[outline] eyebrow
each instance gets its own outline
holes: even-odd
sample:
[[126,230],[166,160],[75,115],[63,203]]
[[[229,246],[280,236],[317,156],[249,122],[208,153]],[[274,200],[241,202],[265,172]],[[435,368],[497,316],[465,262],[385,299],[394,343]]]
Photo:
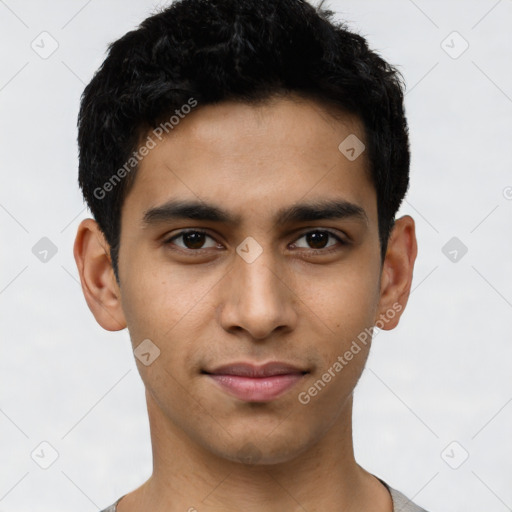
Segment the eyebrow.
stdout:
[[[143,225],[148,226],[174,220],[191,219],[189,220],[206,221],[235,225],[240,222],[240,215],[234,215],[218,206],[200,201],[170,200],[162,205],[145,210],[143,217]],[[275,224],[279,226],[287,224],[330,219],[353,219],[368,223],[368,217],[364,209],[360,206],[340,198],[339,200],[318,200],[313,202],[301,203],[280,209],[277,213],[275,219]]]

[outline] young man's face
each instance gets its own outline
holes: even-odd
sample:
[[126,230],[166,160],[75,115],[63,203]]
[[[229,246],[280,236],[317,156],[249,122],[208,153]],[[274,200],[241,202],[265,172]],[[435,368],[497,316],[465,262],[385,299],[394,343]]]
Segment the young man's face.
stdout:
[[[201,107],[190,114],[142,160],[134,184],[122,206],[119,264],[119,304],[109,303],[113,315],[128,326],[134,349],[148,338],[161,352],[149,366],[137,361],[147,392],[151,420],[216,455],[233,461],[252,456],[255,462],[272,464],[292,459],[338,429],[349,425],[352,393],[367,358],[369,343],[358,342],[359,349],[349,361],[344,355],[359,336],[392,308],[396,311],[384,328],[393,328],[407,299],[412,271],[411,260],[414,232],[410,217],[397,221],[399,233],[389,244],[392,257],[381,273],[376,193],[366,170],[366,153],[351,161],[337,147],[351,134],[364,141],[363,129],[356,119],[348,116],[342,121],[335,121],[315,102],[280,99],[260,106],[232,103]],[[257,366],[275,361],[295,367],[284,371],[289,375],[258,380],[241,377],[212,376],[220,366],[245,363]],[[175,214],[186,202],[202,206]],[[327,373],[322,385],[309,389]],[[201,231],[180,237],[183,230]],[[314,216],[313,209],[331,211]],[[342,370],[334,364],[343,357]],[[218,210],[216,219],[209,208]],[[104,327],[115,328],[103,320]]]

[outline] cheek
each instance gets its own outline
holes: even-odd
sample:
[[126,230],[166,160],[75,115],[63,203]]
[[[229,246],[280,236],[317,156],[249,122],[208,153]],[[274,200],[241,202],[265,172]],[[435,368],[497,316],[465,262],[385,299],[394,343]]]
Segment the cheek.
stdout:
[[[148,265],[135,265],[141,271],[127,274],[128,278],[122,281],[122,303],[133,348],[137,356],[137,348],[145,340],[149,339],[157,348],[158,358],[148,367],[136,357],[136,362],[141,376],[147,387],[153,390],[162,389],[168,394],[176,395],[180,388],[180,384],[185,382],[198,371],[201,359],[198,354],[204,355],[209,351],[210,340],[206,339],[214,313],[212,312],[214,299],[223,281],[220,275],[209,272],[202,273],[193,267],[179,268],[168,265],[156,265],[152,268]],[[175,379],[175,386],[168,385]]]
[[[206,274],[202,275],[190,267],[180,268],[164,262],[155,261],[153,266],[149,262],[156,257],[145,257],[142,253],[139,257],[127,262],[125,276],[122,282],[122,305],[130,332],[134,341],[141,337],[164,339],[168,337],[172,338],[172,332],[183,323],[188,324],[194,320],[204,307],[204,303],[216,282],[215,276]],[[130,272],[129,268],[138,269]]]
[[340,350],[366,328],[373,327],[379,300],[379,267],[372,268],[367,261],[363,264],[354,260],[344,265],[339,265],[337,269],[332,269],[328,272],[319,271],[314,274],[300,277],[295,283],[298,296],[305,307],[305,313],[322,329],[321,334],[331,340],[331,343],[319,344],[331,352],[333,348]]
[[346,276],[340,272],[335,279],[332,275],[324,281],[317,281],[317,286],[308,293],[303,295],[305,310],[310,310],[309,318],[320,318],[321,329],[314,329],[316,336],[315,351],[320,363],[302,388],[298,400],[311,415],[317,414],[323,417],[326,425],[336,421],[346,404],[360,377],[367,359],[371,343],[371,327],[373,326],[378,303],[378,274],[349,272]]

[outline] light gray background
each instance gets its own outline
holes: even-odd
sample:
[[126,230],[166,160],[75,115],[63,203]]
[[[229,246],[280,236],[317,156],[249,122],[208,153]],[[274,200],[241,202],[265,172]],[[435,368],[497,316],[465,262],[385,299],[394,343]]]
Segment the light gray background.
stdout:
[[[329,5],[390,62],[399,65],[407,84],[406,106],[410,125],[412,150],[411,189],[401,211],[416,218],[419,250],[410,302],[398,329],[376,336],[372,354],[356,392],[355,445],[358,462],[433,512],[447,510],[471,512],[512,511],[512,385],[511,380],[512,236],[512,0],[432,1],[423,0],[333,1]],[[143,390],[126,332],[108,333],[97,325],[83,300],[71,247],[79,221],[88,215],[77,186],[76,119],[80,93],[104,58],[106,45],[134,27],[158,5],[154,1],[0,0],[0,218],[2,234],[0,297],[2,327],[0,418],[0,511],[57,511],[94,512],[141,484],[151,473],[151,453]],[[48,237],[59,251],[45,263],[39,260],[31,250],[42,237]],[[454,263],[441,250],[454,235],[469,249]],[[52,42],[40,32],[47,31],[60,46],[45,60],[31,48],[32,41],[48,50]],[[59,457],[47,470],[34,462],[51,462],[51,452],[41,442],[51,443]],[[462,461],[466,450],[470,457],[457,469],[450,468]],[[470,48],[454,59],[466,40]]]

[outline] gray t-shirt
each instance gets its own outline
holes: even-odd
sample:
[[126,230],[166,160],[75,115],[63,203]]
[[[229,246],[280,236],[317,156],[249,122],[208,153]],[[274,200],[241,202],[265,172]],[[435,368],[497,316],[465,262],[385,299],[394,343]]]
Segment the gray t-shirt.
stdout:
[[[393,504],[393,512],[428,512],[423,509],[415,504],[398,491],[390,487],[390,486],[380,479],[379,479],[385,486],[389,491],[391,495]],[[117,503],[122,499],[120,498],[112,505],[100,512],[116,512]]]

